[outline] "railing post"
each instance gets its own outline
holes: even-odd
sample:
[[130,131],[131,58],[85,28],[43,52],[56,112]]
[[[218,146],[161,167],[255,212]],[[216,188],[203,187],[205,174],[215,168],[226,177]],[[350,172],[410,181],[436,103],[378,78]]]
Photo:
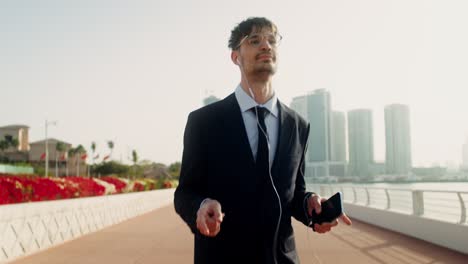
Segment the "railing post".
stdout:
[[367,188],[364,188],[366,192],[367,199],[366,204],[366,206],[369,206],[370,204],[370,196],[369,192]]
[[390,196],[388,190],[389,189],[385,189],[385,192],[387,200],[387,204],[386,209],[389,210],[391,206]]
[[353,203],[357,203],[357,194],[355,188],[356,187],[352,187],[353,195]]
[[423,191],[419,190],[415,190],[413,191],[412,192],[413,211],[413,215],[420,216],[424,214],[424,198]]
[[466,209],[464,201],[462,196],[460,192],[457,192],[458,197],[460,202],[461,209],[460,224],[464,224],[466,221]]

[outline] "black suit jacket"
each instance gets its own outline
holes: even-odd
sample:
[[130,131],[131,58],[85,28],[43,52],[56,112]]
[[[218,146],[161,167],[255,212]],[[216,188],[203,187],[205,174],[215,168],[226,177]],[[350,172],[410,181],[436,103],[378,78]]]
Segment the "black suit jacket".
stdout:
[[[273,263],[273,253],[275,249],[279,264],[299,263],[296,251],[293,230],[291,224],[291,216],[307,225],[307,214],[305,208],[305,199],[310,193],[306,192],[304,177],[306,144],[309,132],[309,124],[296,113],[278,101],[280,122],[278,145],[271,171],[273,179],[281,200],[282,212],[276,250],[273,246],[274,236],[279,215],[279,203],[270,181],[255,174],[255,164],[239,105],[233,93],[223,100],[209,105],[190,113],[185,130],[184,139],[184,147],[179,185],[175,192],[175,208],[177,212],[188,225],[195,235],[195,263],[214,264],[232,263],[253,264]],[[225,214],[220,233],[212,238],[201,235],[196,227],[196,215],[201,203],[204,198],[211,198],[219,201]]]

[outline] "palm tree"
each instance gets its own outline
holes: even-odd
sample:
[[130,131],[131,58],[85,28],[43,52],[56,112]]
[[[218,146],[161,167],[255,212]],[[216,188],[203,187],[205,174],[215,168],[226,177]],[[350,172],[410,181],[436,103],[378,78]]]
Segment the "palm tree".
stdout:
[[58,177],[58,158],[63,151],[65,151],[66,147],[64,143],[59,141],[56,144],[55,148],[56,148],[55,162],[56,160],[55,169],[55,176]]
[[[93,140],[91,143],[92,157],[92,166],[94,167],[95,158],[96,144]],[[88,169],[88,178],[90,175],[89,166]]]
[[1,140],[0,143],[0,149],[2,152],[6,150],[9,146],[7,141],[5,140]]
[[10,135],[6,135],[4,136],[6,143],[7,141],[8,147],[12,147],[17,148],[19,144],[19,142],[17,138],[12,138],[14,137]]
[[79,176],[80,168],[79,170],[80,164],[81,155],[86,153],[86,151],[84,147],[80,144],[75,148],[76,159],[75,157],[75,159],[77,162],[77,172],[76,176]]
[[[5,151],[6,150],[10,148],[10,147],[17,148],[19,144],[19,142],[17,138],[13,138],[13,136],[9,135],[5,135],[3,140],[0,141],[0,149],[4,157]],[[7,158],[6,160],[8,160]]]
[[133,149],[132,154],[132,160],[134,164],[134,178],[136,178],[136,165],[138,161],[138,155],[135,149],[134,151]]
[[66,175],[69,176],[68,163],[69,158],[74,157],[76,153],[76,149],[74,148],[70,148],[68,151],[67,165],[66,170]]
[[111,152],[110,153],[110,157],[112,157],[113,150],[114,146],[114,142],[112,141],[108,141],[107,144],[108,142],[108,146]]
[[[1,140],[0,143],[0,149],[2,153],[2,155],[3,157],[4,155],[4,153],[7,148],[8,150],[9,145],[8,147],[8,142],[4,140]],[[4,158],[2,157],[2,161]]]

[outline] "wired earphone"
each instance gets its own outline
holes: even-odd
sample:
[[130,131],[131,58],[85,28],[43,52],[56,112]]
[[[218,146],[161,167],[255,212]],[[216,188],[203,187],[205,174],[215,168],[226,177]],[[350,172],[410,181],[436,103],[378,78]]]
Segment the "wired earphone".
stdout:
[[[273,257],[274,263],[277,263],[277,239],[281,220],[282,212],[282,208],[281,199],[278,192],[273,179],[271,172],[271,166],[270,159],[268,156],[268,169],[270,181],[273,189],[275,193],[278,200],[279,210],[279,214],[273,241]],[[255,107],[255,113],[257,124],[258,130],[265,136],[267,143],[268,150],[269,156],[271,151],[269,138],[267,133],[260,124],[259,120],[257,107]],[[250,84],[238,57],[236,59],[236,63],[239,67],[246,80],[250,95],[255,101],[255,96],[251,88]],[[258,153],[258,148],[257,151]]]

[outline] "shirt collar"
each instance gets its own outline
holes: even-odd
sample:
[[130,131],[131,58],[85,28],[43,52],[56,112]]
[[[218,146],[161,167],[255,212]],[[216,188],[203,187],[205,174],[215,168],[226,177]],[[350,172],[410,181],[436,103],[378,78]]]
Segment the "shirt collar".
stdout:
[[235,90],[235,95],[239,105],[242,113],[248,111],[252,108],[256,106],[259,106],[267,108],[272,115],[276,117],[278,117],[278,100],[276,94],[272,95],[274,96],[264,104],[259,104],[243,90],[240,84],[239,84]]

